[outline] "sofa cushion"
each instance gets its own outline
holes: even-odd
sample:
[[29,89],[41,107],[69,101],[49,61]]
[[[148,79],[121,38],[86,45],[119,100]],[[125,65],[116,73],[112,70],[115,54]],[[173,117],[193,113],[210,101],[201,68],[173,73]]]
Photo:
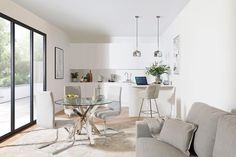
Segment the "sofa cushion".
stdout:
[[206,104],[198,102],[197,102],[193,104],[187,117],[187,121],[196,124],[198,127],[197,132],[196,130],[195,135],[193,143],[193,148],[198,157],[212,157],[213,149],[215,141],[216,131],[217,125],[219,118],[229,113],[226,112],[212,107],[211,107]]
[[136,152],[136,157],[189,157],[181,151],[174,147],[164,142],[160,141],[155,138],[139,138],[137,139]]
[[215,143],[213,153],[213,157],[224,157],[222,156],[229,157],[235,157],[236,155],[236,115],[227,115],[220,118],[217,126],[217,130]]
[[167,119],[165,122],[160,134],[160,140],[172,145],[180,150],[185,153],[189,155],[189,150],[192,139],[195,131],[196,131],[197,127],[193,124],[185,122],[180,120],[174,119]]

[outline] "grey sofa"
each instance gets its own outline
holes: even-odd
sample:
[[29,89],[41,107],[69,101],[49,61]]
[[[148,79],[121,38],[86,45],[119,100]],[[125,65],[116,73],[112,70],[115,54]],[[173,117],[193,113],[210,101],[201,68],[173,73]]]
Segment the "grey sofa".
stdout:
[[[227,117],[230,113],[220,110],[203,103],[196,102],[192,106],[186,120],[188,122],[196,124],[198,127],[192,142],[190,152],[192,157],[236,157],[236,116],[232,117]],[[188,156],[173,146],[157,139],[152,137],[147,124],[140,120],[137,124],[137,134],[136,153],[136,157],[186,157]],[[234,146],[227,146],[227,141],[225,136],[230,136],[228,141],[228,145],[234,143]],[[222,150],[223,147],[227,147],[227,150]],[[232,126],[230,131],[228,130],[229,126]],[[221,123],[218,124],[219,119],[221,119]],[[217,135],[217,130],[222,130],[218,133]],[[218,143],[215,146],[215,141]],[[226,129],[222,128],[225,127]],[[226,134],[228,135],[221,135]]]

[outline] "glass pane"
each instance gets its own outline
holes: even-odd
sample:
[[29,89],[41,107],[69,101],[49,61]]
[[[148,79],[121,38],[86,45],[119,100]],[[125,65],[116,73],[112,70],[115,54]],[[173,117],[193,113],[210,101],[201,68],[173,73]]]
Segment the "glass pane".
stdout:
[[11,65],[11,60],[10,55],[11,57],[10,48],[10,23],[9,21],[2,18],[0,18],[0,136],[1,136],[11,131],[11,127],[10,129],[11,123],[11,97],[11,79],[10,75]]
[[[35,95],[39,92],[43,91],[43,63],[44,45],[44,37],[41,35],[37,33],[34,33],[34,65],[34,95]],[[37,119],[36,111],[36,107],[34,104],[34,119]]]
[[15,127],[16,129],[30,122],[30,30],[18,25],[15,25]]

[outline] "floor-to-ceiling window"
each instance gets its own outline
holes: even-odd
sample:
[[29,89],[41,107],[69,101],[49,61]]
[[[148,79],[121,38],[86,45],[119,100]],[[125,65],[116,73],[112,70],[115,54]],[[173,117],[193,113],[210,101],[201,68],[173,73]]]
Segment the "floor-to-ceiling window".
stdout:
[[5,15],[0,13],[0,125],[0,141],[13,134],[21,130],[30,125],[34,124],[37,116],[35,111],[36,107],[34,103],[34,95],[41,91],[46,90],[46,34],[43,33],[35,29],[9,17]]
[[11,25],[10,21],[0,17],[0,125],[0,136],[2,136],[10,132],[11,132],[11,51],[10,38],[11,36],[10,31]]

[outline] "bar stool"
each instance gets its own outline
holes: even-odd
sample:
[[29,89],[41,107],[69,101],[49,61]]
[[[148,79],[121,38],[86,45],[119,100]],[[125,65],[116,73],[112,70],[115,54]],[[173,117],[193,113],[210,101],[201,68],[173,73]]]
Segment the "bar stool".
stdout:
[[[140,108],[138,120],[140,117],[141,113],[148,114],[150,114],[151,119],[153,116],[153,114],[157,114],[160,115],[159,112],[158,106],[156,100],[158,98],[159,94],[160,85],[156,84],[152,84],[154,85],[150,85],[144,90],[146,91],[140,92],[139,96],[142,100],[141,106]],[[147,100],[149,100],[149,110],[142,110],[145,98]],[[152,109],[152,100],[154,100],[156,108],[156,111]]]

